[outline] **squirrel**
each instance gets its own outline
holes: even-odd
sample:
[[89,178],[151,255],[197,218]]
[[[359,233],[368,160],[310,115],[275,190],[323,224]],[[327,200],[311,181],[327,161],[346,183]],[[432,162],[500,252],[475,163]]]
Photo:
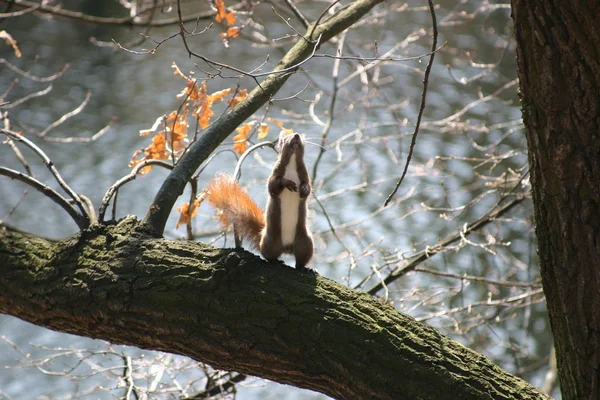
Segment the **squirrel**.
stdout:
[[298,132],[288,135],[282,132],[279,137],[276,148],[280,153],[267,182],[268,199],[265,213],[234,178],[227,175],[219,175],[207,185],[206,196],[212,206],[222,212],[221,220],[225,225],[233,224],[236,248],[241,248],[243,238],[260,251],[267,261],[274,263],[282,253],[293,254],[296,262],[296,269],[300,271],[308,271],[307,265],[313,256],[314,250],[312,237],[306,225],[307,209],[306,201],[311,192],[311,184],[304,161],[304,140]]

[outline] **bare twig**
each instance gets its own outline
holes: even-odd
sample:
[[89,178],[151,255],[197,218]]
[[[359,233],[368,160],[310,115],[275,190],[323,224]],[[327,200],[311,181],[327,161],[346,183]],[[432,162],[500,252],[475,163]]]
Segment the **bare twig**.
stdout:
[[4,175],[12,179],[18,180],[34,188],[52,200],[64,209],[72,218],[81,230],[86,229],[89,225],[89,219],[79,214],[72,206],[67,199],[45,184],[30,176],[14,170],[4,167],[0,167],[0,175]]
[[0,129],[0,132],[14,140],[25,144],[37,154],[44,162],[46,166],[50,171],[58,183],[73,200],[81,212],[82,217],[86,220],[86,227],[89,225],[90,219],[89,215],[79,196],[70,187],[64,180],[59,173],[51,159],[36,145],[28,139],[12,131],[4,129]]
[[43,82],[50,82],[55,80],[61,77],[68,69],[70,65],[66,63],[61,70],[56,73],[46,77],[40,77],[36,76],[13,65],[3,58],[0,58],[0,63],[4,65],[14,72],[20,75],[33,81],[42,83]]
[[95,141],[108,132],[116,120],[114,117],[107,125],[90,137],[59,137],[47,136],[43,137],[44,140],[49,142],[66,143],[87,143]]
[[423,82],[423,88],[420,107],[414,132],[412,137],[408,154],[404,169],[402,175],[391,194],[387,198],[384,203],[384,206],[387,206],[399,188],[407,172],[414,150],[426,102],[426,98],[429,79],[435,55],[438,33],[435,8],[432,0],[428,0],[432,20],[433,32],[433,41],[431,49],[431,55],[425,71],[425,74]]
[[194,395],[190,397],[186,397],[181,400],[196,400],[212,398],[217,396],[226,394],[231,392],[235,385],[245,380],[247,376],[243,374],[234,374],[228,379],[224,382],[218,381],[220,382],[213,383],[214,381],[209,379],[209,381],[205,390]]
[[[51,6],[44,3],[41,4],[26,0],[0,0],[3,3],[14,3],[17,7],[25,8],[38,7],[36,11],[54,15],[60,17],[96,25],[148,26],[157,27],[163,26],[176,25],[181,20],[178,18],[171,18],[158,20],[151,23],[147,21],[138,20],[137,17],[147,12],[156,6],[153,6],[140,9],[135,15],[120,18],[100,17],[65,9],[59,6]],[[188,15],[183,19],[184,22],[195,21],[199,19],[212,19],[216,12],[211,10],[194,14]],[[240,9],[244,6],[244,2],[240,2],[228,8],[236,10]],[[168,2],[160,2],[156,7],[163,7]]]
[[544,297],[542,288],[540,288],[517,295],[497,300],[489,300],[474,302],[467,305],[458,307],[429,314],[416,319],[419,321],[425,321],[434,318],[448,315],[470,310],[475,307],[480,307],[484,306],[486,307],[502,305],[519,302],[528,299],[537,295],[542,295],[538,301],[543,301]]
[[160,166],[167,169],[172,170],[174,166],[169,163],[161,160],[149,159],[151,160],[145,160],[135,166],[129,174],[123,177],[113,184],[108,190],[102,200],[99,208],[98,217],[99,222],[103,222],[106,210],[111,199],[115,196],[115,198],[119,188],[130,181],[135,180],[138,175],[139,171],[145,167],[150,166]]
[[[320,149],[313,167],[312,180],[314,182],[316,178],[319,163],[325,150],[324,144],[333,124],[335,104],[337,98],[338,88],[338,82],[340,59],[335,59],[332,74],[332,92],[328,112],[329,113],[327,122],[325,125],[321,134],[320,143]],[[338,43],[337,54],[341,56],[345,40],[346,34],[342,33]]]
[[416,267],[412,270],[419,272],[422,272],[428,274],[462,280],[466,280],[470,281],[479,282],[487,284],[499,286],[518,287],[537,287],[541,286],[541,282],[529,282],[507,281],[503,281],[493,280],[478,276],[464,275],[449,273],[427,269],[425,268]]
[[62,115],[59,119],[48,125],[43,131],[39,133],[39,137],[43,137],[51,130],[55,128],[63,123],[70,118],[80,113],[85,107],[88,103],[91,98],[92,93],[89,89],[84,99],[80,105],[71,111]]
[[284,0],[285,2],[292,11],[294,14],[300,21],[305,29],[307,29],[308,28],[310,24],[306,18],[293,2],[292,0]]
[[30,100],[34,98],[43,96],[47,94],[52,90],[53,86],[49,85],[46,89],[40,90],[36,92],[34,92],[22,97],[15,101],[3,105],[3,108],[10,109],[15,107],[26,102],[26,101]]
[[447,237],[434,246],[426,249],[414,255],[407,264],[397,268],[385,278],[383,282],[377,284],[367,291],[370,294],[376,294],[384,285],[388,285],[407,273],[414,270],[420,264],[434,255],[439,253],[451,244],[461,240],[462,237],[480,229],[489,223],[495,220],[506,213],[517,205],[524,201],[528,197],[524,194],[518,194],[512,199],[501,206],[503,199],[488,213],[484,216],[476,221],[469,224],[460,232],[451,235]]
[[275,149],[275,143],[268,141],[264,141],[266,142],[261,142],[254,145],[247,149],[239,159],[237,162],[233,175],[234,179],[239,182],[241,175],[241,168],[244,161],[247,157],[250,154],[254,151],[258,149],[266,146]]

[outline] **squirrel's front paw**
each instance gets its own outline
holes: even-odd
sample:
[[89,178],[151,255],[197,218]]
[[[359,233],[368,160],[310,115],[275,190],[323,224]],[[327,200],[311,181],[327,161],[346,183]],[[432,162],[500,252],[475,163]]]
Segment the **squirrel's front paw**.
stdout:
[[301,198],[307,198],[310,193],[310,185],[307,183],[303,183],[300,185],[299,192]]
[[284,183],[284,187],[291,191],[295,192],[298,190],[295,182],[291,180],[287,180],[286,178],[286,180]]

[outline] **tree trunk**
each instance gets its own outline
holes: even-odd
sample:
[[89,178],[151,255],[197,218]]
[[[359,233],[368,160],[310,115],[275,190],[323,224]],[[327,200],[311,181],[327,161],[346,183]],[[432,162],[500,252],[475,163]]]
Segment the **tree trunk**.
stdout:
[[600,399],[600,38],[600,1],[527,0],[512,0],[513,16],[515,24],[522,107],[529,149],[529,157],[542,278],[555,344],[562,393],[565,399]]
[[298,273],[295,269],[270,265],[248,252],[218,249],[195,242],[158,239],[146,236],[135,219],[127,218],[117,225],[107,226],[98,225],[66,241],[52,242],[8,229],[0,229],[0,311],[52,329],[139,347],[182,354],[221,369],[233,370],[321,392],[338,399],[538,399],[547,397],[524,381],[508,374],[483,357],[368,295],[315,275]]

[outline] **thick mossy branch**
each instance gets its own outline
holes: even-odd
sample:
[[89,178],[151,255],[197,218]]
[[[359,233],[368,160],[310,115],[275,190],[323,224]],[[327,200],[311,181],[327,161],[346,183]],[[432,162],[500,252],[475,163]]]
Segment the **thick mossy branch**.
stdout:
[[148,236],[134,218],[128,218],[115,225],[97,225],[65,241],[53,242],[0,227],[0,311],[51,329],[145,348],[182,354],[221,369],[233,370],[321,392],[340,399],[538,399],[546,397],[522,380],[506,373],[485,358],[379,301],[328,279],[309,274],[302,274],[287,266],[272,266],[248,252],[215,248],[195,242],[158,239]]

